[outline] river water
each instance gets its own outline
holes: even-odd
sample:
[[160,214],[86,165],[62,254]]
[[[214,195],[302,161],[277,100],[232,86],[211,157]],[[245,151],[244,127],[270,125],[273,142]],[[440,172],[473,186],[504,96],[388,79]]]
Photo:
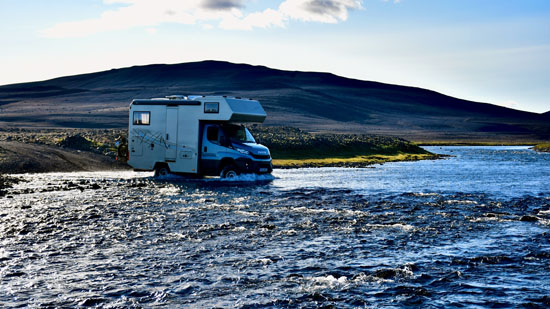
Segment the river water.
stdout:
[[535,153],[526,147],[427,147],[430,151],[452,155],[446,160],[394,163],[361,169],[333,168],[275,170],[272,178],[246,176],[236,182],[212,179],[191,180],[175,177],[157,180],[147,173],[122,172],[43,174],[25,175],[26,182],[18,184],[0,199],[0,306],[66,307],[85,306],[112,307],[296,307],[311,308],[331,305],[338,308],[423,306],[428,307],[464,306],[471,307],[549,307],[550,301],[550,154]]

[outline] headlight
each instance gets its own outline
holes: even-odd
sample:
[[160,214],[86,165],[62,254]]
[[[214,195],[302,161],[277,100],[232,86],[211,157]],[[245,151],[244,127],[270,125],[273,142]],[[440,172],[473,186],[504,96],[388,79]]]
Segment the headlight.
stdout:
[[250,155],[250,152],[246,150],[239,148],[235,148],[235,150],[236,150],[242,154]]

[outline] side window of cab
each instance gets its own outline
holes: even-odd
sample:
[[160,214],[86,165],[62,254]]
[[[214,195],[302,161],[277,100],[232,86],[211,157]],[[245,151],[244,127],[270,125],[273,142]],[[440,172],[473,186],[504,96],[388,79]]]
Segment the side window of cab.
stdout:
[[208,126],[207,129],[207,138],[210,142],[215,144],[219,144],[218,135],[219,137],[219,128],[216,126]]

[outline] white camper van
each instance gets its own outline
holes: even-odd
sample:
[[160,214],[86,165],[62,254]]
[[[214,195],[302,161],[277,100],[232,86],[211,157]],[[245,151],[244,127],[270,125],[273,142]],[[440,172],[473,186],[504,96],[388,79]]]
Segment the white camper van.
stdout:
[[242,173],[271,173],[272,169],[271,157],[268,148],[257,143],[249,131],[243,124],[248,123],[261,123],[266,119],[266,113],[258,101],[236,97],[216,96],[169,96],[165,98],[141,99],[133,100],[130,106],[128,150],[128,164],[138,171],[155,171],[156,175],[164,175],[168,173],[180,173],[201,176],[217,175],[230,178]]

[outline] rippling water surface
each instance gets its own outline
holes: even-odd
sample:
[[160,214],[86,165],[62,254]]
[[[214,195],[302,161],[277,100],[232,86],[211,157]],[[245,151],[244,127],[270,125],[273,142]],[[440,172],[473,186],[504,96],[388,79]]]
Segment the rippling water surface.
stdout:
[[115,307],[120,306],[267,307],[359,307],[448,306],[549,307],[550,300],[550,155],[536,153],[524,147],[432,147],[431,151],[453,155],[445,160],[387,164],[363,169],[336,168],[275,170],[274,179],[245,177],[238,182],[173,178],[154,180],[151,175],[130,172],[47,174],[28,175],[0,201],[0,306],[88,306]]

